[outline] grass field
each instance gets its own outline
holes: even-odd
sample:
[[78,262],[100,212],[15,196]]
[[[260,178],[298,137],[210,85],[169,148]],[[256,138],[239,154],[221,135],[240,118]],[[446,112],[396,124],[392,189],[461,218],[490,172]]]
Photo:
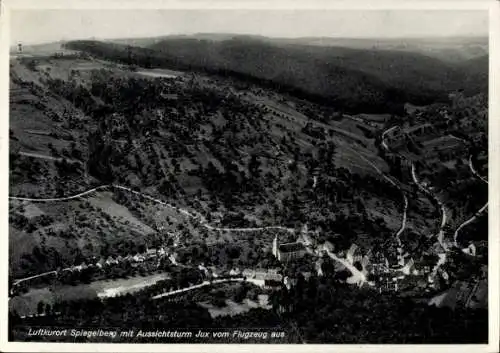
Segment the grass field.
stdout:
[[231,316],[247,312],[252,309],[256,308],[271,309],[272,307],[268,302],[268,296],[263,294],[259,296],[258,301],[253,301],[247,298],[244,299],[242,303],[237,303],[229,299],[225,300],[225,307],[216,307],[215,305],[205,302],[197,303],[208,310],[212,318],[220,316],[225,316],[229,315]]
[[161,280],[169,278],[168,274],[164,273],[162,274],[156,274],[145,276],[139,276],[126,279],[110,280],[101,280],[93,282],[89,284],[80,284],[75,286],[65,285],[58,285],[37,289],[32,289],[28,292],[22,295],[14,297],[9,300],[9,311],[16,311],[20,316],[36,314],[37,310],[37,306],[40,301],[46,304],[52,305],[58,302],[109,296],[134,292],[151,285]]
[[141,68],[140,70],[134,72],[140,75],[153,77],[157,77],[174,78],[180,76],[185,74],[179,71],[175,71],[166,69],[150,69],[146,70]]

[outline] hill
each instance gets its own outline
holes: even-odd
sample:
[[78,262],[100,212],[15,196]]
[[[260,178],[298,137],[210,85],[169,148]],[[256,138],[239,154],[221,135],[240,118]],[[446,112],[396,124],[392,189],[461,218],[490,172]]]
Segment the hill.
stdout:
[[342,38],[320,37],[311,37],[295,38],[291,39],[285,38],[270,39],[273,43],[294,44],[333,47],[345,47],[354,49],[375,50],[384,50],[410,52],[417,53],[435,58],[450,63],[457,63],[489,54],[488,53],[488,37],[444,37],[422,38]]
[[288,38],[256,36],[226,33],[197,33],[189,35],[173,35],[154,37],[130,38],[122,38],[105,40],[115,43],[123,44],[141,47],[147,47],[165,40],[178,39],[191,39],[217,41],[229,40],[235,38],[240,38],[249,37],[276,45],[285,44],[331,47],[341,47],[354,49],[373,50],[383,50],[412,52],[421,54],[435,58],[450,63],[457,63],[483,56],[488,54],[488,37],[443,37],[421,38],[354,38],[332,37],[310,37]]
[[[382,171],[388,172],[387,164],[377,154],[372,127],[316,106],[243,81],[202,76],[194,80],[188,75],[157,77],[149,75],[153,70],[131,70],[109,62],[88,58],[43,57],[39,58],[19,58],[11,61],[10,195],[45,199],[68,196],[108,183],[123,185],[182,208],[202,213],[211,223],[240,227],[278,224],[293,228],[306,219],[328,236],[336,237],[337,243],[347,247],[352,240],[361,245],[378,244],[388,239],[400,224],[400,193],[384,180],[370,162]],[[24,245],[11,253],[13,277],[32,274],[42,263],[65,266],[92,256],[125,255],[119,248],[120,239],[131,239],[135,247],[178,235],[182,244],[212,243],[233,244],[237,238],[239,247],[255,249],[252,261],[261,258],[265,248],[270,246],[272,234],[259,233],[243,239],[242,234],[207,232],[178,213],[168,214],[169,208],[146,201],[129,193],[105,194],[102,190],[73,200],[42,204],[10,202],[11,245],[22,241]],[[314,184],[321,185],[321,193],[313,192]],[[131,224],[136,224],[134,231],[123,234]],[[384,116],[373,121],[383,127]]]
[[350,49],[351,48],[280,44],[273,44],[254,37],[239,36],[228,40],[201,40],[190,38],[174,38],[162,40],[145,48],[133,47],[122,44],[91,41],[81,41],[69,42],[66,46],[71,49],[82,50],[100,57],[150,67],[164,67],[185,70],[194,70],[216,74],[230,75],[256,82],[311,100],[330,105],[349,112],[401,112],[403,103],[410,102],[419,105],[446,100],[449,92],[464,88],[467,94],[477,94],[477,85],[473,84],[469,87],[463,87],[463,82],[475,82],[474,76],[467,71],[467,67],[448,64],[436,59],[419,54],[399,51]]
[[470,59],[465,61],[458,64],[459,68],[466,72],[470,73],[464,83],[464,87],[468,87],[471,91],[484,92],[488,92],[488,88],[489,62],[489,55],[484,55],[476,58]]

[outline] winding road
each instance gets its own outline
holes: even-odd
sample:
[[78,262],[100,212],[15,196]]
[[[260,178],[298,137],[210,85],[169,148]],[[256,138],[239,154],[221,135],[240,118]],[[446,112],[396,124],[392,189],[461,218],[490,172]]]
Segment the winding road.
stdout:
[[413,181],[422,192],[427,195],[431,198],[435,200],[435,202],[439,205],[441,213],[441,221],[437,235],[438,242],[443,248],[446,252],[448,249],[447,245],[444,242],[444,228],[447,222],[447,216],[446,209],[443,203],[428,189],[421,184],[418,179],[416,175],[416,168],[413,162],[411,165],[411,172]]
[[472,161],[472,155],[470,155],[469,158],[469,167],[471,171],[474,175],[485,183],[488,184],[488,180],[479,174],[475,168],[474,167]]
[[[159,199],[124,186],[113,184],[109,184],[96,187],[80,193],[71,196],[55,198],[29,198],[25,197],[9,196],[9,199],[14,200],[32,202],[59,202],[73,200],[86,196],[95,192],[110,189],[116,189],[128,192],[175,210],[189,218],[200,220],[200,225],[212,231],[227,232],[250,232],[270,230],[280,230],[295,234],[295,229],[286,227],[279,225],[274,225],[262,227],[234,228],[218,227],[210,225],[204,216],[198,212],[194,211],[190,211],[172,205]],[[403,197],[404,205],[403,216],[401,226],[395,235],[400,247],[401,245],[400,236],[406,227],[407,212],[408,202],[406,196],[397,184],[374,164],[358,152],[350,147],[344,146],[356,154],[373,168],[386,180],[392,185],[400,190]],[[359,286],[366,282],[366,276],[346,261],[330,253],[329,256],[341,263],[352,272],[353,279]],[[13,284],[18,284],[27,280],[48,275],[54,273],[58,273],[55,271],[51,271],[25,278],[16,280]],[[62,269],[69,270],[72,268]]]
[[[447,215],[446,210],[443,203],[429,190],[420,183],[416,175],[416,170],[415,166],[413,162],[411,162],[411,171],[412,179],[415,185],[425,194],[431,198],[435,200],[440,207],[441,213],[441,222],[438,233],[438,241],[445,250],[447,248],[443,242],[444,232],[443,230],[447,222]],[[383,132],[381,144],[384,149],[388,152],[391,152],[385,140],[386,135],[390,132],[400,127],[398,126],[394,126]]]
[[[433,199],[440,206],[441,216],[441,221],[437,235],[438,242],[441,246],[445,252],[438,254],[438,259],[432,271],[432,275],[429,277],[431,278],[436,276],[439,269],[442,265],[446,263],[447,257],[446,255],[448,250],[449,250],[447,246],[444,242],[444,228],[447,222],[447,216],[446,209],[443,203],[429,190],[420,183],[417,177],[416,172],[415,164],[411,160],[411,171],[412,179],[414,183],[418,188],[420,190],[429,197]],[[385,139],[386,134],[394,130],[400,126],[393,126],[385,131],[382,135],[382,140],[381,144],[386,151],[390,151]]]
[[[487,208],[488,206],[488,202],[486,202],[486,204],[479,209],[473,216],[465,221],[461,224],[459,226],[455,231],[454,236],[454,246],[458,248],[459,247],[460,247],[458,243],[458,237],[461,230],[465,227],[473,222],[480,217]],[[488,180],[478,174],[473,165],[472,160],[472,156],[473,155],[469,156],[469,162],[468,164],[471,171],[473,175],[485,183],[488,184]]]
[[108,185],[102,185],[74,195],[65,197],[55,198],[33,198],[9,196],[9,199],[21,201],[36,202],[50,202],[67,201],[80,198],[86,196],[95,192],[107,189],[116,189],[132,193],[146,199],[170,208],[173,209],[187,217],[200,220],[202,226],[210,230],[225,232],[225,231],[232,232],[249,232],[269,230],[273,229],[286,231],[290,233],[295,233],[295,229],[278,225],[274,225],[262,227],[235,228],[219,227],[213,226],[209,224],[205,217],[198,212],[194,211],[190,211],[175,206],[146,194],[136,191],[124,186],[112,184]]
[[382,171],[372,162],[355,150],[346,146],[342,147],[345,148],[356,154],[373,168],[386,180],[400,191],[403,198],[403,209],[402,216],[401,225],[397,232],[396,231],[395,237],[397,241],[399,246],[402,246],[400,236],[406,228],[407,219],[407,215],[408,201],[406,196],[399,185]]

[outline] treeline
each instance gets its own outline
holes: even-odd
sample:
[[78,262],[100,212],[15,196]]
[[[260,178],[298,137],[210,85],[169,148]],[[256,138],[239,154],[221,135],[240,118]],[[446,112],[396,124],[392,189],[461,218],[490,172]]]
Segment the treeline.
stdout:
[[[56,303],[48,308],[42,305],[38,308],[48,316],[22,319],[14,313],[9,314],[9,329],[12,340],[44,340],[27,336],[27,327],[33,326],[50,328],[55,326],[71,328],[78,327],[94,328],[113,327],[124,330],[133,329],[204,328],[280,328],[288,333],[285,342],[294,343],[411,344],[473,344],[487,343],[488,337],[488,310],[473,310],[438,308],[390,294],[376,295],[369,289],[359,289],[340,283],[338,278],[312,277],[307,281],[299,275],[297,285],[290,290],[283,289],[270,295],[272,310],[252,309],[247,313],[211,319],[209,312],[194,302],[181,300],[171,301],[167,299],[151,300],[151,294],[148,290],[135,294],[101,300],[97,299]],[[163,340],[152,338],[139,341],[151,343]],[[91,341],[83,338],[80,342]],[[125,338],[118,338],[122,343]]]
[[354,288],[339,284],[332,283],[333,279],[311,277],[307,282],[299,276],[297,284],[291,291],[282,290],[271,298],[274,310],[280,312],[283,320],[295,322],[303,340],[309,343],[353,343],[394,344],[449,343],[485,343],[488,339],[488,310],[474,310],[439,308],[422,303],[416,303],[410,298],[402,298],[392,294],[374,294],[371,290]]

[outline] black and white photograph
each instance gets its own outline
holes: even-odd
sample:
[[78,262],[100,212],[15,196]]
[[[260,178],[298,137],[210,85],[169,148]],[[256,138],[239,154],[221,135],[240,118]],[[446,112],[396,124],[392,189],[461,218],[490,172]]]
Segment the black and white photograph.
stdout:
[[405,345],[479,345],[486,352],[491,342],[492,299],[490,263],[488,203],[489,188],[490,16],[488,8],[379,9],[109,8],[46,8],[9,10],[8,136],[3,134],[8,152],[8,229],[4,262],[8,269],[2,300],[8,303],[8,343],[87,343],[165,344],[213,344]]

